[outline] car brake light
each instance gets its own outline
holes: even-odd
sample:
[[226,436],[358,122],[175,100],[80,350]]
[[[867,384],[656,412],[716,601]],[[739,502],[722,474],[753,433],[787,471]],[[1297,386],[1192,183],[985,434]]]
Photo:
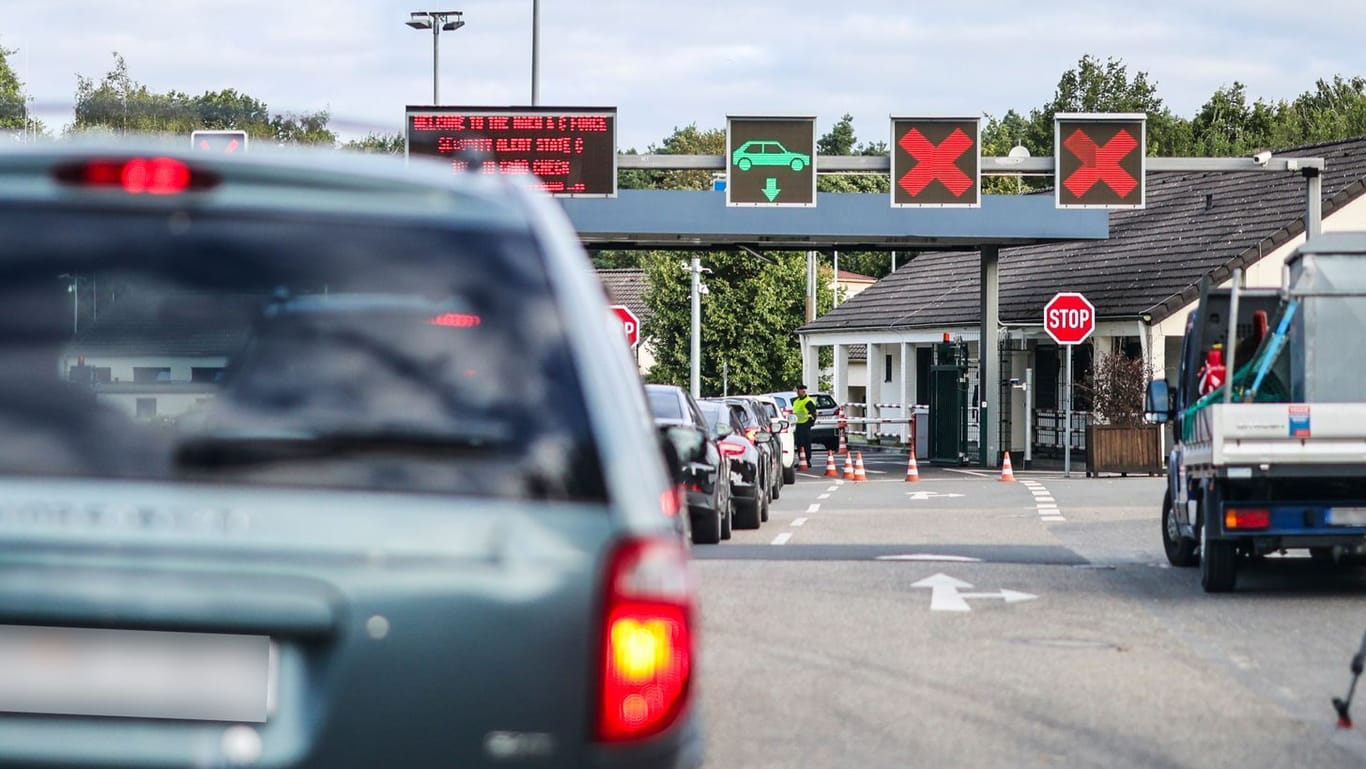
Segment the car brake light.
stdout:
[[480,326],[482,322],[481,316],[475,314],[447,312],[437,315],[429,319],[426,324],[430,325],[457,328],[468,328]]
[[667,517],[671,518],[677,516],[681,511],[684,505],[685,496],[682,484],[675,484],[665,491],[661,493],[660,500],[661,509]]
[[1225,513],[1225,528],[1230,529],[1246,530],[1257,529],[1265,529],[1270,527],[1270,512],[1266,509],[1226,508]]
[[607,574],[607,593],[602,665],[601,698],[597,728],[598,738],[616,742],[646,738],[671,726],[683,710],[690,692],[693,639],[692,635],[693,589],[682,542],[659,540],[631,540],[618,547],[610,557]]
[[750,426],[745,429],[744,433],[746,437],[751,441],[756,441],[757,435],[760,429],[756,426]]
[[732,457],[744,455],[745,449],[742,445],[724,442],[717,445],[723,456]]
[[219,177],[211,172],[193,168],[185,162],[170,157],[157,157],[120,160],[92,160],[62,165],[55,169],[54,176],[61,183],[72,186],[99,188],[115,188],[131,194],[169,195],[212,188],[219,183]]

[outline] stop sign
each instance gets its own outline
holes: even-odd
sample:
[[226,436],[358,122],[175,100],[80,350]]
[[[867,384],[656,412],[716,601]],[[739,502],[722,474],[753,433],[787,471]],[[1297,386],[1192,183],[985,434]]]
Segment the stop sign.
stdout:
[[1054,296],[1044,307],[1044,327],[1048,334],[1060,345],[1073,345],[1084,341],[1095,330],[1095,308],[1081,293],[1065,292]]
[[639,341],[639,321],[637,316],[628,307],[621,305],[614,305],[610,308],[621,324],[627,341],[631,348],[635,348]]

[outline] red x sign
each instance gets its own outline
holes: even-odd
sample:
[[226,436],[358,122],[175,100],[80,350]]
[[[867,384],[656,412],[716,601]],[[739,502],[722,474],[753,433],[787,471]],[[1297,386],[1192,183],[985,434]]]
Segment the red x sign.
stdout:
[[1058,142],[1056,169],[1056,202],[1059,207],[1125,208],[1141,208],[1144,204],[1144,163],[1145,115],[1058,115],[1055,120],[1055,138]]
[[892,118],[893,153],[892,176],[892,206],[980,206],[979,120],[975,118]]

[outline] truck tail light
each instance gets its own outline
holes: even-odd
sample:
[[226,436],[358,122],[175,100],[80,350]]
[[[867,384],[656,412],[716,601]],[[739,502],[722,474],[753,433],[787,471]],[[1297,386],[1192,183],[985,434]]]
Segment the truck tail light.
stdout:
[[637,740],[657,734],[673,724],[686,707],[691,687],[693,588],[682,543],[670,540],[632,539],[617,547],[608,560],[602,658],[601,697],[596,729],[598,739],[614,742]]
[[1266,529],[1270,527],[1270,510],[1261,508],[1225,508],[1225,528],[1229,530],[1249,530]]

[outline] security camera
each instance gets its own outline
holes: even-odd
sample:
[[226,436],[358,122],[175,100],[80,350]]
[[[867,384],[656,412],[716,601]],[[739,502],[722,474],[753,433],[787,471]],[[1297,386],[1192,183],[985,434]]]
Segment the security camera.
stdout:
[[1261,151],[1252,156],[1252,160],[1259,166],[1266,166],[1272,157],[1272,152],[1268,151]]

